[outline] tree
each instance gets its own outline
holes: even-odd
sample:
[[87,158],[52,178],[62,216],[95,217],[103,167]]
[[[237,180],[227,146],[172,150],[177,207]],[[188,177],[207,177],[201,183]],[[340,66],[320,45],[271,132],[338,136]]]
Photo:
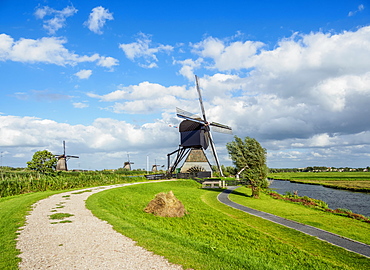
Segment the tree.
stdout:
[[32,160],[27,162],[28,168],[29,169],[34,170],[41,173],[50,173],[54,172],[55,168],[56,168],[57,160],[54,155],[50,152],[46,150],[42,150],[44,151],[39,151],[35,152],[32,158]]
[[252,188],[252,196],[255,198],[259,198],[259,193],[260,189],[268,187],[268,183],[267,178],[268,169],[266,163],[266,149],[263,148],[257,140],[253,138],[247,137],[243,140],[235,135],[234,141],[227,143],[226,147],[233,162],[236,167],[237,171],[240,172],[241,176],[249,181]]

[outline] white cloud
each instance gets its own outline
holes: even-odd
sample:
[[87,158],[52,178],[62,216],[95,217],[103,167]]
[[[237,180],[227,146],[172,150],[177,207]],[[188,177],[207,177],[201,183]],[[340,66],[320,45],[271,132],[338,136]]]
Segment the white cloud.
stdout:
[[74,108],[80,108],[80,109],[89,107],[89,105],[85,103],[81,102],[75,102],[77,103],[73,103]]
[[98,6],[98,7],[93,8],[91,14],[90,12],[89,19],[83,24],[85,25],[93,32],[97,34],[101,34],[103,33],[102,29],[106,23],[107,20],[113,20],[113,13],[110,13],[108,9],[103,8],[102,6]]
[[200,67],[203,60],[202,58],[198,58],[197,60],[188,59],[181,61],[174,61],[174,64],[178,64],[182,65],[182,66],[179,72],[181,75],[185,77],[189,80],[194,80],[194,70]]
[[[90,169],[117,168],[122,166],[124,160],[128,152],[133,152],[142,157],[151,156],[154,162],[154,158],[160,159],[164,162],[166,154],[174,148],[177,144],[177,130],[168,128],[164,122],[158,122],[137,126],[121,121],[105,118],[96,119],[91,125],[71,125],[40,118],[30,117],[4,116],[0,115],[0,144],[5,151],[9,150],[12,155],[17,155],[19,159],[23,153],[23,166],[26,166],[26,161],[31,160],[32,156],[35,151],[47,149],[56,155],[62,151],[61,142],[66,139],[67,154],[78,155],[80,159],[68,162],[75,162],[70,168],[77,167],[76,162],[81,163],[81,168]],[[146,161],[142,159],[143,163],[135,162],[137,168],[145,168]],[[130,158],[135,161],[135,155],[130,155]],[[122,158],[117,158],[117,156],[122,156]],[[166,136],[166,140],[162,139]],[[6,163],[10,163],[9,159]]]
[[76,73],[74,74],[81,79],[88,79],[92,74],[92,70],[88,70],[85,69],[81,70]]
[[54,34],[61,28],[65,26],[66,17],[67,18],[74,15],[78,10],[72,6],[68,6],[62,10],[56,10],[47,6],[44,6],[44,7],[36,9],[35,13],[34,13],[37,19],[44,19],[46,16],[50,16],[55,15],[51,19],[42,21],[44,22],[43,28],[47,30],[49,34]]
[[[180,74],[191,80],[188,87],[173,88],[147,82],[120,88],[104,95],[90,94],[88,95],[108,104],[107,108],[118,113],[166,113],[174,115],[175,106],[194,113],[199,113],[199,105],[194,85],[194,71],[198,69],[202,73],[213,74],[200,76],[200,86],[202,90],[204,104],[209,121],[215,121],[231,126],[235,134],[241,137],[250,136],[258,139],[267,150],[274,152],[270,157],[272,162],[279,165],[283,161],[308,165],[306,162],[325,161],[325,158],[339,162],[331,166],[341,165],[349,157],[355,162],[363,163],[363,152],[370,149],[370,139],[365,137],[370,131],[369,107],[370,93],[370,27],[364,27],[354,31],[347,31],[340,33],[324,33],[294,34],[289,38],[280,40],[274,48],[270,49],[258,42],[232,42],[210,38],[193,46],[194,59],[174,60],[173,64],[181,64]],[[218,145],[230,141],[230,137],[218,137],[214,135],[217,139]],[[346,153],[345,157],[336,157],[335,153]],[[136,54],[132,52],[132,56],[135,60]]]
[[[158,97],[171,96],[175,96],[180,98],[184,98],[189,97],[189,93],[187,92],[185,87],[181,86],[177,86],[165,87],[159,84],[147,82],[143,82],[138,85],[131,85],[126,87],[121,85],[118,90],[102,96],[96,95],[89,93],[88,95],[91,97],[98,98],[104,101],[132,100],[143,99],[150,99]],[[195,97],[195,95],[192,96]]]
[[104,57],[102,55],[98,61],[97,65],[100,66],[108,68],[112,68],[114,66],[118,65],[118,60],[112,57]]
[[366,7],[362,4],[361,4],[357,7],[359,8],[355,11],[350,11],[348,14],[349,17],[353,16],[357,13],[363,11],[365,8]]
[[195,89],[188,90],[183,86],[175,86],[165,87],[159,84],[147,82],[143,82],[138,85],[120,86],[118,90],[112,92],[105,95],[99,95],[92,93],[87,93],[88,97],[100,99],[100,101],[109,102],[116,102],[111,106],[108,107],[117,113],[140,113],[149,114],[155,112],[160,112],[168,110],[174,111],[176,106],[178,106],[180,102],[184,104],[184,99],[196,98],[196,94]]
[[127,58],[133,61],[138,58],[142,58],[144,61],[144,63],[139,63],[140,67],[150,68],[157,67],[156,63],[158,60],[156,54],[160,52],[169,52],[173,50],[173,47],[169,45],[165,45],[159,44],[151,48],[152,41],[150,36],[142,33],[141,32],[135,42],[127,44],[120,44],[119,46],[124,52]]
[[6,61],[8,60],[17,62],[21,62],[54,64],[62,66],[69,65],[73,66],[83,62],[97,62],[97,65],[109,68],[117,64],[119,61],[111,57],[105,57],[98,54],[94,54],[90,56],[77,54],[68,50],[64,45],[68,41],[64,38],[50,37],[46,37],[39,39],[28,39],[22,38],[16,41],[10,36],[5,34],[0,34],[0,61]]
[[221,71],[228,70],[236,69],[249,68],[254,65],[254,56],[258,53],[261,48],[265,46],[262,42],[256,42],[250,41],[242,42],[238,41],[227,44],[223,41],[212,37],[208,37],[208,38],[199,43],[193,45],[194,52],[198,54],[204,58],[212,58],[214,62],[214,66],[213,67]]

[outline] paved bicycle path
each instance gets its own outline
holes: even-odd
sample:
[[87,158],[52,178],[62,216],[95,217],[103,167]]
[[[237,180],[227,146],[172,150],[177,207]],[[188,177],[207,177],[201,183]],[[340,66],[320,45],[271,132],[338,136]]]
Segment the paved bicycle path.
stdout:
[[245,212],[250,214],[273,222],[296,230],[315,237],[332,244],[367,257],[370,257],[370,246],[366,244],[352,240],[330,232],[307,225],[290,220],[268,213],[256,210],[236,203],[231,201],[228,197],[231,192],[238,187],[233,186],[224,191],[218,195],[218,200],[222,203],[234,208]]

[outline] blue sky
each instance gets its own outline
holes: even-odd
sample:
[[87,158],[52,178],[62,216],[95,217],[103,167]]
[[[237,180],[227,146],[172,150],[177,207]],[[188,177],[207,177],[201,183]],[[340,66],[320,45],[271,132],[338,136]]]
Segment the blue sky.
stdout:
[[[129,154],[134,168],[146,168],[148,163],[166,164],[166,155],[176,149],[179,143],[179,133],[175,127],[182,121],[175,115],[177,107],[196,113],[200,112],[194,81],[195,73],[199,76],[208,119],[232,126],[235,135],[243,138],[249,136],[257,139],[268,151],[268,167],[342,166],[365,167],[370,165],[370,122],[369,113],[370,93],[370,1],[157,1],[21,1],[1,0],[0,5],[0,147],[2,165],[24,167],[35,151],[47,149],[56,154],[62,151],[62,141],[67,140],[67,154],[80,155],[79,159],[69,161],[69,168],[94,169],[108,169],[121,167]],[[224,145],[234,137],[215,133],[214,137],[222,165],[232,165]]]

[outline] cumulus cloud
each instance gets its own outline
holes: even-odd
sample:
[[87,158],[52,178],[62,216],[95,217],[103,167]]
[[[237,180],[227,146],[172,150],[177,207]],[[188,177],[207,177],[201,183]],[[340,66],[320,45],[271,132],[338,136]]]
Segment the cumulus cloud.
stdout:
[[[237,101],[229,100],[232,104],[236,102],[245,104],[239,108],[247,110],[259,109],[250,115],[256,114],[260,117],[281,119],[285,113],[313,126],[312,133],[326,128],[330,132],[348,132],[355,127],[355,121],[349,121],[348,116],[357,117],[365,128],[369,127],[368,122],[360,112],[369,110],[360,100],[368,100],[370,93],[370,89],[368,85],[370,65],[370,27],[364,27],[352,32],[345,32],[338,34],[312,33],[306,35],[302,34],[295,34],[290,38],[281,40],[275,48],[271,50],[264,49],[249,55],[251,62],[240,62],[235,52],[226,64],[221,61],[226,48],[235,48],[233,43],[226,46],[220,46],[220,42],[214,39],[208,39],[201,44],[214,44],[214,48],[203,45],[199,46],[197,51],[212,68],[220,70],[237,70],[239,75],[242,69],[246,69],[246,76],[230,79],[223,86],[230,85],[235,91],[239,88]],[[221,75],[205,76],[202,84],[206,92],[208,82]],[[224,88],[226,93],[231,89]],[[216,96],[222,94],[217,92]],[[213,92],[209,91],[208,96]],[[308,131],[304,129],[302,133]]]
[[73,103],[74,108],[79,108],[80,109],[89,107],[90,106],[86,103],[82,102],[75,102],[77,103]]
[[38,39],[30,39],[22,38],[17,41],[7,34],[0,34],[0,61],[7,61],[7,60],[26,63],[39,63],[54,64],[62,66],[69,65],[73,66],[83,62],[97,62],[97,65],[109,68],[118,64],[118,60],[111,57],[105,57],[98,54],[94,54],[90,56],[84,55],[79,55],[70,51],[63,46],[68,42],[65,38],[51,37],[46,37]]
[[348,14],[349,17],[353,16],[357,13],[363,11],[365,8],[366,7],[362,4],[360,4],[357,9],[356,11],[350,11]]
[[[175,106],[191,112],[200,113],[199,104],[194,82],[194,73],[198,71],[202,75],[199,80],[208,119],[231,126],[235,134],[241,137],[249,136],[258,139],[269,152],[269,160],[275,167],[294,166],[295,164],[345,166],[362,166],[364,158],[369,156],[370,148],[370,120],[369,116],[370,84],[370,27],[363,27],[353,31],[346,31],[339,33],[312,32],[307,34],[295,33],[290,37],[279,40],[273,49],[259,41],[239,41],[209,37],[200,42],[191,45],[192,56],[186,55],[185,60],[173,60],[173,65],[180,65],[179,73],[189,80],[188,85],[180,86],[167,86],[146,81],[133,85],[126,86],[122,85],[107,93],[87,93],[88,97],[99,100],[104,108],[116,113],[137,114],[149,114],[161,119],[139,126],[111,119],[99,119],[87,126],[73,125],[62,126],[63,124],[48,122],[58,130],[62,127],[69,131],[65,133],[90,155],[100,152],[107,156],[119,156],[126,157],[125,151],[135,151],[145,156],[143,145],[159,151],[164,144],[163,137],[168,136],[172,139],[170,148],[178,145],[178,132],[174,129],[167,130],[169,122],[176,125],[180,120],[175,118]],[[128,58],[143,65],[157,65],[157,53],[171,51],[161,50],[159,45],[153,45],[147,36],[121,48]],[[113,66],[115,59],[99,56],[71,56],[62,43],[56,50],[65,49],[66,53],[59,58],[64,65],[70,64],[64,59],[72,59],[70,65],[89,60],[101,65]],[[15,41],[6,35],[0,35],[0,58],[3,61],[23,58],[14,53]],[[223,161],[228,160],[224,144],[233,139],[228,136],[214,134]],[[21,123],[24,119],[13,119],[19,128],[18,133],[30,128]],[[40,139],[36,135],[29,137],[30,144],[40,146]],[[29,123],[39,127],[41,119],[27,119]],[[18,92],[19,98],[25,98],[30,92]],[[87,101],[73,104],[77,108],[87,105]],[[20,146],[22,141],[14,127],[14,141],[18,137]],[[327,164],[326,160],[333,160],[336,164]],[[353,164],[343,164],[350,159]],[[169,152],[161,153],[165,156]]]
[[[210,120],[230,125],[236,135],[256,137],[272,152],[270,158],[278,163],[278,156],[282,155],[282,160],[294,157],[298,160],[310,160],[332,158],[335,153],[327,150],[342,152],[359,160],[360,152],[370,148],[370,141],[362,134],[369,134],[370,130],[369,108],[368,103],[370,99],[370,27],[362,27],[355,31],[345,31],[341,33],[325,33],[321,32],[305,34],[295,33],[290,37],[280,40],[274,48],[269,49],[266,45],[259,42],[244,42],[207,38],[191,47],[195,57],[184,60],[174,60],[173,64],[181,64],[180,73],[190,80],[189,86],[173,87],[166,87],[148,82],[122,87],[105,95],[89,94],[89,96],[110,104],[106,107],[117,113],[173,113],[175,106],[194,113],[199,113],[199,105],[194,85],[194,71],[198,69],[204,72],[204,68],[210,73],[214,71],[213,75],[202,75],[199,80],[207,115]],[[231,138],[217,137],[221,144]]]
[[81,79],[88,79],[92,74],[92,70],[88,70],[82,69],[84,70],[81,70],[76,73],[74,74]]
[[[55,154],[61,153],[61,142],[66,139],[67,153],[80,156],[81,167],[86,169],[93,168],[97,168],[101,169],[122,167],[123,162],[126,157],[128,152],[133,152],[145,156],[155,153],[164,157],[169,150],[173,148],[177,138],[176,130],[167,129],[166,124],[162,122],[158,122],[136,126],[125,122],[107,118],[101,118],[97,119],[90,125],[72,125],[56,122],[51,120],[32,117],[28,117],[6,116],[0,115],[0,145],[5,149],[10,149],[11,154],[20,156],[20,153],[25,153],[23,160],[26,167],[26,161],[31,160],[32,156],[35,151],[47,149]],[[164,149],[158,154],[158,147]],[[135,156],[129,156],[134,160]],[[162,140],[164,136],[167,140]]]
[[193,51],[199,55],[204,58],[209,58],[213,59],[214,63],[213,67],[221,71],[236,69],[246,69],[254,66],[254,57],[264,45],[262,42],[256,42],[250,41],[242,42],[238,41],[227,44],[223,41],[219,39],[211,37],[209,37],[199,43],[193,45]]
[[143,33],[139,33],[136,42],[125,44],[119,44],[119,48],[121,48],[125,54],[127,58],[133,61],[138,58],[144,59],[144,63],[139,63],[140,66],[146,68],[152,68],[157,67],[158,60],[156,54],[160,52],[169,52],[173,50],[173,47],[169,45],[164,45],[160,44],[153,46],[151,46],[152,43],[151,36]]
[[[43,19],[44,24],[43,23],[43,28],[47,30],[49,34],[54,34],[61,28],[65,26],[66,17],[67,18],[74,15],[78,10],[72,6],[68,6],[62,10],[56,10],[47,6],[45,6],[41,8],[37,8],[34,14],[35,15],[37,19]],[[52,17],[51,19],[45,20],[44,19],[46,17]]]
[[93,32],[97,34],[103,34],[102,28],[103,28],[106,23],[107,20],[113,20],[113,13],[110,13],[108,9],[103,8],[102,6],[98,6],[98,7],[93,8],[91,13],[90,14],[88,20],[83,24],[85,25]]
[[179,64],[182,66],[179,72],[181,75],[185,77],[189,80],[194,80],[194,70],[201,67],[202,60],[203,59],[199,58],[195,60],[190,59],[182,60],[176,60],[172,62],[175,64]]
[[183,103],[185,99],[195,98],[196,94],[195,90],[192,91],[183,86],[174,86],[166,87],[158,84],[147,82],[143,82],[137,85],[120,86],[119,89],[105,95],[99,95],[92,93],[86,93],[89,97],[98,99],[104,102],[116,102],[109,108],[118,113],[145,113],[145,114],[164,111],[169,109],[174,111],[175,107],[181,102]]
[[116,59],[112,57],[105,57],[101,56],[97,63],[98,66],[107,67],[105,68],[110,68],[112,71],[113,66],[114,66],[118,65],[119,61]]

